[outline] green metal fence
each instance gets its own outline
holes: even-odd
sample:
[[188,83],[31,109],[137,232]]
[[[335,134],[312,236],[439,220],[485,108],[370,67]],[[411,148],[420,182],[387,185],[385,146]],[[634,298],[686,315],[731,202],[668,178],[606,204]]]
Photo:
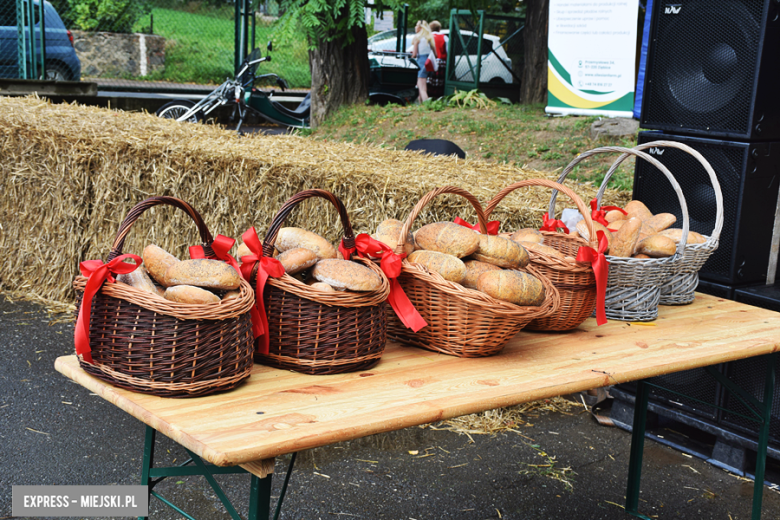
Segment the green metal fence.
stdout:
[[17,78],[32,79],[45,77],[45,46],[41,45],[40,36],[41,30],[45,30],[45,17],[43,11],[43,4],[19,0],[11,0],[0,3],[0,78]]

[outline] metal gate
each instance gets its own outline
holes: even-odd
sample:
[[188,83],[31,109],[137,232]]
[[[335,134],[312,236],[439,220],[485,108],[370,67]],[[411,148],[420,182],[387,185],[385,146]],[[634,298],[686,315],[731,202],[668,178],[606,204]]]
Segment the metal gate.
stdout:
[[45,77],[45,43],[41,37],[45,30],[44,3],[24,0],[16,0],[12,2],[3,2],[0,8],[0,78],[36,79],[40,77]]
[[490,94],[514,98],[513,92],[518,94],[522,75],[524,50],[522,33],[525,22],[524,18],[486,14],[482,11],[457,10],[453,9],[450,16],[449,34],[445,83],[445,95],[451,94],[456,90],[468,90],[480,89]]

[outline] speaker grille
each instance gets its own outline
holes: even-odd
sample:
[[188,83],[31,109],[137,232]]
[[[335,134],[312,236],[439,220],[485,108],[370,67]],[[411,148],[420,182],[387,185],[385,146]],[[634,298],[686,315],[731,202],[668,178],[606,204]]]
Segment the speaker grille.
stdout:
[[732,134],[748,134],[755,78],[758,68],[758,52],[761,36],[761,21],[765,0],[665,0],[656,3],[654,36],[649,51],[646,96],[641,122],[648,128],[684,128]]
[[[728,364],[728,378],[761,402],[764,397],[764,377],[767,366],[767,356],[752,358],[732,362]],[[756,417],[737,397],[726,391],[724,402],[724,408],[729,411],[723,412],[723,425],[739,431],[757,435],[761,424],[743,417]],[[780,441],[780,386],[777,384],[773,400],[770,423],[770,440],[774,445]],[[774,370],[777,378],[780,359],[775,364]]]
[[[650,378],[646,382],[664,387],[661,389],[652,386],[648,387],[650,401],[668,406],[668,408],[681,411],[698,416],[715,424],[720,410],[716,406],[719,402],[720,386],[715,379],[710,376],[703,367]],[[617,388],[636,396],[636,382],[620,384]]]
[[[695,148],[708,160],[717,174],[724,200],[724,222],[718,248],[701,269],[720,278],[731,278],[733,269],[731,255],[734,244],[735,228],[739,209],[743,166],[746,150],[746,146],[726,146],[721,143],[704,143],[700,141],[695,143],[683,141]],[[710,236],[714,228],[716,215],[715,193],[710,179],[703,167],[694,157],[684,151],[673,148],[665,148],[662,155],[653,156],[668,167],[680,185],[688,207],[690,230]],[[633,199],[642,200],[653,213],[673,213],[678,219],[674,227],[682,227],[682,209],[667,178],[656,168],[645,161],[637,160]],[[641,133],[639,139],[640,144],[660,139],[680,140],[672,136],[649,133]]]

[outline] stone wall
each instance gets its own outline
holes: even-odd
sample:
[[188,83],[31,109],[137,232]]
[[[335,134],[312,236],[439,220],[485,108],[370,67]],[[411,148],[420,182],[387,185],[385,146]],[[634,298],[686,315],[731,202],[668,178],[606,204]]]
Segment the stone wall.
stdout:
[[74,30],[73,33],[75,50],[81,62],[82,70],[82,76],[91,77],[144,76],[155,71],[163,71],[165,66],[165,38],[157,35],[109,33],[105,32],[90,32]]

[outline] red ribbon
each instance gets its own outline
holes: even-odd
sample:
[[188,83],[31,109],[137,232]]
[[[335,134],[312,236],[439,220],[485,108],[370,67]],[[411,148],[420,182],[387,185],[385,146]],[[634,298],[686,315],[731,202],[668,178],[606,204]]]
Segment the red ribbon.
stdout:
[[[221,235],[218,235],[214,240],[211,245],[214,255],[207,257],[211,259],[216,259],[224,261],[233,267],[236,271],[240,272],[240,268],[236,260],[228,253],[235,243],[235,239]],[[189,249],[190,257],[193,259],[198,259],[207,258],[203,246],[191,246]]]
[[388,297],[388,301],[404,325],[415,332],[428,325],[415,308],[403,290],[397,279],[402,270],[402,261],[406,254],[395,254],[390,247],[364,233],[358,235],[355,239],[355,248],[346,248],[342,240],[338,248],[345,260],[349,260],[353,252],[364,258],[369,257],[380,258],[380,267],[390,281],[390,293]]
[[[486,230],[488,235],[498,235],[499,230],[500,226],[500,221],[491,221],[487,223]],[[454,218],[454,223],[480,232],[479,223],[472,225],[467,222],[459,217]]]
[[242,263],[240,271],[243,278],[249,281],[255,264],[258,265],[255,292],[255,304],[252,308],[252,319],[254,338],[260,338],[257,351],[262,354],[268,354],[269,350],[268,324],[263,297],[263,293],[266,282],[269,276],[276,278],[283,276],[286,270],[276,258],[263,257],[262,244],[257,235],[256,231],[253,226],[241,235],[244,242],[250,250],[252,254],[241,257]]
[[608,246],[608,242],[604,232],[599,229],[596,233],[598,240],[598,251],[588,246],[580,247],[576,258],[576,262],[590,262],[592,265],[596,282],[597,292],[596,313],[597,325],[601,325],[607,323],[605,308],[606,287],[608,274],[608,262],[604,254]]
[[[77,321],[74,340],[77,354],[82,356],[84,361],[93,364],[89,339],[89,329],[91,314],[92,299],[106,280],[112,283],[116,281],[112,274],[127,274],[138,268],[142,263],[142,258],[136,255],[128,254],[123,254],[105,264],[99,260],[90,260],[81,262],[79,266],[82,275],[88,278],[81,304]],[[132,258],[136,264],[127,263],[122,260]]]
[[609,224],[606,220],[605,216],[607,211],[616,210],[621,211],[624,215],[628,215],[626,211],[619,207],[613,206],[604,206],[600,209],[598,209],[598,205],[597,199],[593,198],[590,202],[592,213],[591,217],[594,222],[599,222],[607,228]]
[[545,231],[556,232],[558,228],[563,229],[566,234],[570,233],[568,228],[561,220],[555,219],[551,219],[548,213],[545,213],[543,217],[543,224],[540,230]]

